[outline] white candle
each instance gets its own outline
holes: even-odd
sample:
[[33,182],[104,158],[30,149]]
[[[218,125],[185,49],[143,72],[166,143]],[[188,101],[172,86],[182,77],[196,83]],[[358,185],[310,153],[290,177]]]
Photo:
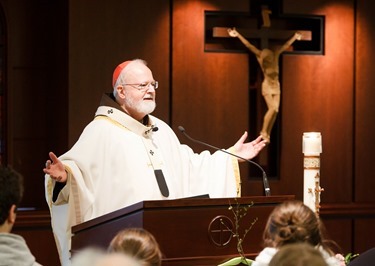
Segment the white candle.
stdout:
[[304,154],[304,179],[303,198],[303,202],[319,215],[320,199],[320,192],[322,191],[320,187],[320,155],[322,152],[322,138],[320,132],[307,132],[303,133],[303,137],[302,150]]
[[307,132],[303,133],[303,143],[302,148],[303,146],[303,150],[302,152],[306,155],[320,155],[321,152],[322,154],[322,142],[321,133],[319,132]]

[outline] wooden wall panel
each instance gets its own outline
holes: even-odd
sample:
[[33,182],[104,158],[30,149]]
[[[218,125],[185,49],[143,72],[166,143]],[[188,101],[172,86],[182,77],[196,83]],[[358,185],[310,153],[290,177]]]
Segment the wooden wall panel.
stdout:
[[123,61],[139,58],[146,60],[153,73],[155,79],[159,81],[160,87],[157,92],[157,108],[154,114],[169,123],[169,101],[170,93],[169,89],[170,61],[169,55],[170,51],[170,15],[170,1],[163,0],[151,1],[144,0],[140,1],[122,0],[113,1],[104,5],[102,1],[90,1],[89,5],[84,1],[78,1],[72,0],[69,5],[70,26],[69,33],[69,144],[73,146],[86,124],[92,120],[103,93],[113,91],[112,84],[112,74],[116,66]]
[[67,3],[63,1],[35,1],[31,2],[25,1],[0,1],[5,15],[5,26],[4,24],[6,58],[1,58],[7,62],[6,76],[7,86],[8,122],[7,129],[9,137],[7,141],[8,149],[8,162],[16,170],[24,176],[25,184],[25,190],[23,202],[24,206],[42,209],[47,207],[44,197],[44,175],[42,171],[49,152],[52,147],[56,151],[60,151],[66,147],[67,141],[67,107],[66,103],[67,95],[67,41]]
[[322,194],[322,203],[335,202],[350,202],[352,197],[353,149],[353,116],[354,106],[353,99],[354,89],[353,85],[354,79],[353,73],[354,47],[354,11],[350,1],[341,1],[339,5],[325,1],[314,1],[307,5],[297,5],[288,1],[284,1],[285,11],[289,13],[325,15],[325,50],[324,55],[301,55],[295,56],[285,55],[282,64],[283,68],[282,125],[281,176],[284,187],[291,180],[295,181],[297,185],[295,192],[298,198],[302,197],[303,158],[302,149],[302,132],[317,131],[322,133],[323,152],[321,156],[321,185],[325,190]]
[[354,126],[355,130],[355,155],[354,160],[356,165],[354,175],[354,192],[355,190],[354,200],[358,202],[375,202],[375,198],[372,192],[369,193],[369,188],[375,187],[375,166],[373,153],[375,149],[375,141],[373,135],[375,128],[375,119],[373,99],[375,99],[375,77],[373,73],[374,66],[375,54],[373,47],[375,40],[375,24],[374,17],[375,3],[371,1],[357,0],[357,6],[356,29],[356,59],[355,63],[356,67],[356,78],[355,80],[356,92],[354,96],[355,102],[355,122]]
[[[218,9],[218,5],[225,10],[231,10],[247,1],[239,1],[235,4],[229,3],[222,5],[225,1],[207,1],[203,3],[199,1],[175,1],[173,7],[173,49],[172,58],[173,62],[172,75],[173,79],[172,114],[172,123],[175,128],[179,125],[183,125],[189,134],[197,138],[222,147],[230,147],[247,128],[248,107],[247,96],[247,56],[243,55],[224,53],[204,53],[204,11],[208,10],[213,11]],[[206,148],[192,144],[198,151]]]
[[[85,125],[92,119],[102,93],[111,91],[111,78],[114,67],[121,61],[138,57],[146,59],[160,85],[157,95],[157,107],[155,114],[173,127],[182,141],[198,151],[206,149],[189,141],[178,133],[177,126],[182,125],[191,136],[219,147],[230,147],[249,126],[248,75],[250,70],[259,66],[249,63],[249,53],[204,52],[204,11],[233,11],[248,12],[250,4],[249,0],[231,1],[224,0],[200,1],[196,0],[116,1],[103,5],[102,1],[67,0],[50,2],[42,1],[0,1],[6,17],[8,40],[7,75],[9,95],[9,161],[27,179],[24,205],[45,208],[42,167],[49,149],[61,154],[75,142]],[[371,101],[374,97],[375,78],[372,74],[374,33],[375,23],[372,18],[375,5],[372,1],[358,0],[323,0],[305,1],[283,0],[283,12],[291,14],[325,15],[325,55],[283,55],[280,64],[282,68],[281,137],[280,177],[270,182],[272,194],[295,194],[297,199],[302,199],[303,170],[302,133],[308,131],[321,131],[323,136],[323,152],[321,158],[321,185],[326,189],[322,194],[322,207],[332,210],[327,223],[332,237],[346,251],[362,252],[375,245],[372,231],[373,213],[364,205],[375,201],[368,188],[375,187],[373,153],[375,142],[373,138],[375,106]],[[241,164],[241,171],[244,182],[243,195],[263,195],[262,181],[248,179],[248,164]],[[359,218],[354,212],[358,208],[363,210]]]
[[[361,253],[370,248],[375,246],[374,240],[375,228],[372,226],[375,222],[375,203],[357,203],[353,202],[351,203],[344,203],[324,204],[321,209],[320,216],[325,224],[330,237],[341,247],[343,253]],[[348,222],[352,225],[348,228]]]
[[[374,84],[375,86],[375,77],[372,72],[375,54],[372,48],[375,40],[375,22],[373,18],[373,14],[375,9],[375,2],[359,0],[354,3],[356,3],[356,34],[355,87],[356,89],[354,97],[355,103],[355,119],[354,128],[355,132],[354,147],[355,147],[354,156],[355,169],[353,177],[354,182],[353,187],[354,194],[353,201],[362,204],[375,204],[375,198],[371,190],[375,185],[375,166],[372,154],[375,148],[375,139],[372,137],[375,130],[374,116],[375,112],[375,107],[371,100],[375,98]],[[375,230],[374,226],[375,220],[375,214],[368,212],[354,222],[353,241],[353,251],[360,253],[375,246]],[[374,206],[371,210],[375,210]]]
[[352,236],[350,232],[352,231],[352,220],[349,218],[344,219],[332,218],[323,218],[322,219],[326,233],[325,237],[329,242],[330,248],[337,253],[346,254],[352,252],[351,240]]
[[374,237],[375,239],[375,230],[374,226],[375,222],[375,216],[374,213],[371,217],[371,215],[365,215],[365,217],[361,217],[355,220],[354,223],[354,228],[352,233],[353,237],[353,241],[352,239],[353,244],[352,251],[355,253],[362,253],[367,250],[375,246]]

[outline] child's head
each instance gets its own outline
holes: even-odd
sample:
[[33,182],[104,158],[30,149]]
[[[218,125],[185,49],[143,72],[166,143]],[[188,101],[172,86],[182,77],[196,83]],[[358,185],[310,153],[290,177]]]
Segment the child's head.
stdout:
[[320,221],[316,214],[307,206],[302,201],[287,201],[280,204],[274,208],[268,219],[263,236],[265,246],[279,248],[286,244],[301,242],[305,242],[314,246],[322,244],[321,225]]

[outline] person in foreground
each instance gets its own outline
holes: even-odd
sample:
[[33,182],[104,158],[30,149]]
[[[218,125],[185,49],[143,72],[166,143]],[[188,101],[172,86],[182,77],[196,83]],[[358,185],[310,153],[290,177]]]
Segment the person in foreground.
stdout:
[[30,251],[23,237],[15,234],[11,233],[13,227],[16,220],[16,213],[17,207],[21,201],[23,194],[23,180],[22,176],[12,169],[7,167],[0,166],[0,265],[13,266],[36,266],[41,264],[37,263],[35,258]]
[[[50,208],[52,227],[57,240],[58,249],[63,265],[69,265],[69,253],[71,233],[71,227],[75,225],[144,200],[152,200],[173,199],[208,194],[211,198],[239,196],[240,182],[238,160],[234,157],[220,151],[211,154],[207,151],[197,154],[189,147],[180,143],[173,130],[163,121],[151,115],[156,106],[155,100],[158,83],[144,61],[139,59],[122,62],[114,71],[112,81],[113,93],[104,94],[96,112],[94,120],[88,124],[73,147],[59,158],[51,151],[44,170],[45,176],[46,199]],[[245,142],[248,133],[245,132],[230,151],[245,159],[253,159],[266,144],[260,137],[250,142]]]
[[300,242],[302,243],[296,243],[284,245],[273,257],[270,262],[268,266],[329,266],[323,257],[321,252],[315,248],[311,244]]
[[145,266],[139,261],[133,257],[122,253],[108,253],[103,249],[91,247],[87,247],[79,252],[73,256],[72,261],[72,266]]
[[328,266],[342,266],[346,264],[343,261],[339,260],[328,246],[325,239],[323,239],[322,228],[322,222],[312,210],[302,202],[296,200],[294,201],[287,201],[280,204],[274,208],[269,217],[263,234],[264,244],[265,247],[253,261],[252,266],[268,266],[271,260],[283,246],[295,243],[308,243],[317,249],[322,255]]
[[109,246],[108,251],[112,253],[117,252],[123,253],[135,258],[140,261],[141,261],[143,266],[161,266],[162,262],[162,254],[160,250],[159,245],[154,237],[151,233],[146,230],[142,228],[126,228],[116,234],[116,235],[112,240]]

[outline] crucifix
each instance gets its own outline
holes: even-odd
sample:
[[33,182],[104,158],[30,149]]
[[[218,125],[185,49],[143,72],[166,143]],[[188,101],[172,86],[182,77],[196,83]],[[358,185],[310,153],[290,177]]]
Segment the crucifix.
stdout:
[[[234,28],[228,30],[229,36],[239,38],[244,45],[253,53],[254,53],[262,71],[263,75],[263,80],[261,88],[262,89],[262,93],[268,109],[264,116],[262,130],[261,128],[260,134],[266,143],[270,143],[270,137],[272,128],[279,110],[281,89],[280,91],[279,72],[279,56],[292,45],[295,40],[301,40],[303,35],[299,32],[295,32],[292,37],[285,42],[282,46],[271,49],[267,48],[263,48],[259,49],[251,43]],[[269,20],[264,21],[269,25]]]
[[[319,216],[320,210],[320,198],[321,192],[325,191],[323,190],[325,189],[320,187],[320,183],[319,181],[315,181],[315,185],[314,192],[312,188],[309,188],[307,192],[315,196],[314,203],[315,201],[315,211],[317,216]],[[315,179],[319,179],[319,175],[317,172],[317,175]]]
[[[206,12],[206,31],[212,32],[212,36],[206,38],[206,51],[224,52],[225,51],[243,51],[244,46],[256,56],[254,57],[249,57],[251,66],[254,64],[254,58],[260,67],[256,68],[250,67],[249,80],[249,101],[256,104],[259,108],[255,109],[251,106],[250,115],[255,119],[250,119],[252,124],[251,128],[261,128],[256,134],[252,133],[254,138],[260,134],[268,143],[275,142],[275,145],[269,146],[269,153],[278,154],[277,150],[277,135],[274,140],[271,136],[271,130],[276,126],[276,135],[279,130],[279,124],[275,123],[279,107],[280,97],[279,64],[278,59],[282,52],[301,54],[322,54],[323,49],[322,40],[323,18],[316,16],[286,15],[279,13],[279,6],[281,6],[281,0],[276,1],[258,0],[251,0],[251,5],[252,13],[221,13],[221,17],[219,20],[217,12]],[[271,167],[274,176],[276,171],[275,167]],[[259,115],[260,112],[265,114],[261,119]],[[262,91],[262,97],[259,97],[259,91]],[[264,120],[260,123],[252,121]],[[256,124],[263,124],[260,127]],[[259,106],[263,108],[261,112]],[[254,10],[258,12],[254,14]],[[263,97],[264,101],[260,101]]]
[[[289,49],[296,40],[311,40],[311,32],[307,31],[275,30],[270,29],[271,24],[270,15],[272,13],[268,6],[262,6],[261,13],[262,21],[262,25],[260,29],[250,30],[248,29],[246,33],[241,33],[235,28],[229,28],[225,29],[217,27],[213,29],[213,35],[217,37],[222,37],[227,36],[237,38],[255,55],[262,72],[263,79],[261,87],[262,95],[263,96],[268,109],[265,114],[263,119],[263,123],[260,134],[267,143],[270,143],[271,139],[271,131],[279,110],[281,89],[280,91],[279,72],[279,57],[281,53]],[[287,35],[288,37],[287,41],[280,46],[276,45],[273,48],[269,43],[269,39],[285,39]],[[256,38],[260,39],[260,48],[258,48],[247,39],[246,36],[256,37]],[[246,32],[243,28],[242,32]]]

